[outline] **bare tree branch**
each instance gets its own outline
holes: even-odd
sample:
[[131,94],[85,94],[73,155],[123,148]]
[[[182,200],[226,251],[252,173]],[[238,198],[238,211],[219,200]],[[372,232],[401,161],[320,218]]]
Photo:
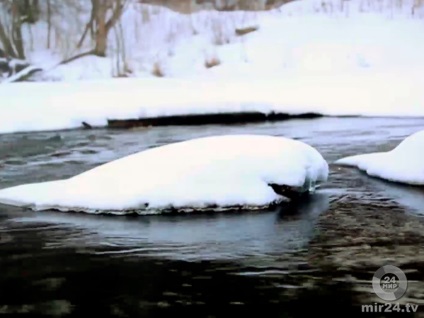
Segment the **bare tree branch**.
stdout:
[[112,11],[113,12],[111,17],[106,23],[106,31],[108,32],[116,23],[120,18],[124,8],[125,3],[126,2],[121,0],[117,0],[112,3],[116,4],[113,6]]
[[94,49],[83,53],[80,53],[76,55],[66,59],[60,62],[58,65],[63,65],[71,62],[78,59],[87,56],[96,54],[95,53]]
[[[92,4],[92,13],[94,17],[94,22],[95,34],[94,38],[95,42],[95,46],[94,51],[96,56],[106,56],[107,40],[108,34],[111,29],[119,20],[122,14],[125,5],[125,1],[121,0],[110,1],[108,0],[91,0]],[[109,10],[112,10],[112,14],[110,19],[106,22],[106,17]]]
[[94,36],[94,27],[93,29],[95,18],[95,13],[97,9],[97,1],[94,1],[92,0],[92,8],[89,22],[87,23],[83,33],[77,45],[77,49],[81,48],[82,45],[88,33],[88,31],[91,31],[91,35]]

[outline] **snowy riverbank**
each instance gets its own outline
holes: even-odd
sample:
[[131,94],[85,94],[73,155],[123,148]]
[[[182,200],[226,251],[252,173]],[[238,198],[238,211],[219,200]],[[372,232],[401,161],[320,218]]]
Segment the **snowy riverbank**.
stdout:
[[[177,116],[254,113],[296,115],[310,113],[332,116],[424,116],[423,72],[424,40],[422,8],[408,1],[398,4],[388,1],[373,2],[357,1],[330,1],[322,2],[308,0],[294,2],[268,12],[221,12],[207,11],[189,15],[183,15],[163,8],[130,4],[122,19],[128,66],[132,70],[127,78],[113,79],[114,54],[104,58],[87,56],[63,65],[55,66],[60,59],[43,50],[41,42],[36,41],[29,57],[31,63],[47,69],[39,79],[49,82],[35,83],[3,83],[0,87],[0,133],[77,128],[85,122],[92,126],[106,126],[109,120],[131,120]],[[40,24],[33,27],[34,36],[43,32]],[[149,12],[149,20],[138,21],[144,11]],[[240,30],[250,27],[252,32],[241,35]],[[115,46],[111,39],[110,50]]]
[[256,112],[267,114],[276,113],[292,114],[313,113],[334,116],[356,115],[369,116],[424,116],[424,94],[418,72],[410,72],[404,76],[400,73],[385,74],[359,73],[347,75],[313,75],[305,76],[287,75],[277,78],[237,80],[203,81],[168,79],[127,79],[67,82],[61,83],[29,83],[0,85],[0,133],[6,133],[23,131],[54,130],[81,127],[83,121],[93,126],[105,126],[108,119],[135,119],[139,118],[184,115]]

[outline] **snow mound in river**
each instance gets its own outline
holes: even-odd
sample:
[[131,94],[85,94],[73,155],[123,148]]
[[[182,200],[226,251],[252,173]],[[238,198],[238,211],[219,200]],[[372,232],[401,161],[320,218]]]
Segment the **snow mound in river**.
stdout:
[[55,209],[66,211],[82,211],[92,213],[103,213],[124,214],[130,212],[145,213],[157,213],[162,210],[173,209],[222,209],[234,207],[261,207],[280,202],[284,198],[273,191],[271,185],[284,185],[298,188],[302,191],[314,188],[315,184],[328,178],[328,165],[319,152],[312,147],[302,142],[286,138],[260,135],[226,135],[200,138],[146,150],[105,164],[66,180],[62,180],[22,185],[0,190],[0,203],[32,208],[36,210]]

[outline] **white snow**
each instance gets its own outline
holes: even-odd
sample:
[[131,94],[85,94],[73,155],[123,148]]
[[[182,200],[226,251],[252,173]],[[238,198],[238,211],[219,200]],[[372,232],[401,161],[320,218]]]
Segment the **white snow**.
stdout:
[[22,78],[28,75],[32,72],[34,72],[40,70],[38,67],[29,65],[31,66],[29,66],[22,70],[9,77],[6,78],[1,82],[6,83],[11,83],[17,81]]
[[[27,48],[29,60],[48,69],[40,78],[54,83],[25,83],[0,85],[0,133],[75,128],[85,121],[94,126],[105,126],[108,119],[127,119],[176,115],[251,112],[296,114],[310,112],[326,115],[399,116],[424,116],[424,82],[422,76],[424,72],[424,13],[423,6],[416,1],[370,0],[305,0],[293,2],[275,10],[264,12],[223,12],[207,11],[184,15],[159,7],[141,5],[136,1],[130,1],[122,18],[121,27],[125,57],[116,40],[115,29],[110,35],[107,58],[88,56],[57,67],[60,60],[91,48],[89,41],[77,52],[71,44],[78,41],[85,23],[87,8],[79,8],[73,15],[64,10],[53,23],[54,29],[50,51],[46,49],[46,22],[27,27],[38,41],[24,41],[33,45]],[[257,31],[241,36],[235,35],[236,28],[258,26]],[[218,65],[209,68],[205,65],[212,60],[218,61]],[[129,78],[110,79],[115,76],[129,76]],[[165,77],[155,77],[153,70]]]
[[[128,2],[119,25],[110,32],[108,42],[108,63],[101,58],[91,72],[81,67],[85,63],[78,61],[52,69],[43,76],[45,80],[98,79],[126,74],[137,77],[153,76],[152,72],[155,66],[159,67],[166,77],[207,77],[230,72],[232,76],[243,76],[246,71],[253,77],[291,72],[323,72],[334,71],[338,73],[372,69],[378,71],[391,69],[422,66],[422,57],[424,53],[424,36],[421,31],[423,27],[424,5],[412,0],[302,0],[290,3],[274,10],[263,12],[227,12],[203,11],[189,15],[181,14],[156,6],[143,5],[136,1]],[[80,2],[81,8],[65,6],[55,14],[50,49],[46,48],[47,23],[42,21],[23,29],[29,61],[49,69],[60,61],[76,54],[92,49],[93,41],[88,37],[79,51],[75,49],[89,17],[90,2]],[[258,27],[257,31],[241,36],[236,35],[235,30],[240,27]],[[217,58],[221,64],[209,69],[205,67],[206,60]],[[123,70],[124,63],[129,72]],[[99,67],[105,71],[99,72]]]
[[340,76],[301,76],[289,75],[279,78],[253,79],[191,80],[169,79],[124,79],[83,81],[48,83],[24,83],[0,85],[0,133],[24,131],[50,130],[81,127],[82,120],[94,126],[103,126],[107,124],[107,119],[124,119],[178,115],[251,112],[296,114],[312,112],[328,115],[397,116],[424,116],[424,91],[422,87],[421,74],[410,72],[404,78],[401,72],[394,74],[385,73],[375,74],[364,74],[350,77]]
[[365,171],[368,175],[385,179],[390,181],[404,183],[412,185],[424,185],[424,129],[411,135],[401,142],[397,147],[390,151],[386,152],[380,152],[347,157],[336,161],[337,164],[352,166],[356,166],[361,170]]
[[130,211],[137,211],[141,213],[156,213],[160,210],[171,208],[182,209],[198,209],[215,207],[223,209],[234,206],[261,207],[280,202],[284,198],[274,192],[268,184],[286,185],[296,187],[313,188],[315,184],[327,180],[328,174],[328,165],[319,152],[312,147],[302,142],[286,138],[261,135],[229,135],[199,138],[146,150],[105,164],[66,180],[51,181],[37,184],[28,184],[0,190],[0,203],[29,207],[38,210],[53,208],[65,211],[83,211],[93,213],[102,212],[120,214]]

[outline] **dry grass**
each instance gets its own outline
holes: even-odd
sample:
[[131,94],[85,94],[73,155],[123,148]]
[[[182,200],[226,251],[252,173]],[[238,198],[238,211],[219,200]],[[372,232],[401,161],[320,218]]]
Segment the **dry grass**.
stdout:
[[164,77],[165,75],[165,71],[164,73],[163,69],[158,61],[157,61],[153,64],[152,73],[153,75],[157,77]]
[[209,58],[205,60],[205,67],[209,69],[210,68],[217,66],[221,64],[221,62],[218,57],[214,56],[214,57]]
[[[399,16],[410,13],[412,17],[422,18],[424,15],[423,8],[424,4],[424,0],[361,0],[356,4],[352,4],[347,0],[340,0],[336,1],[332,0],[324,0],[315,7],[315,12],[319,13],[334,14],[342,13],[349,17],[349,11],[359,9],[360,12],[368,13],[366,12],[384,13],[390,15],[390,17]],[[358,4],[359,8],[355,8]]]

